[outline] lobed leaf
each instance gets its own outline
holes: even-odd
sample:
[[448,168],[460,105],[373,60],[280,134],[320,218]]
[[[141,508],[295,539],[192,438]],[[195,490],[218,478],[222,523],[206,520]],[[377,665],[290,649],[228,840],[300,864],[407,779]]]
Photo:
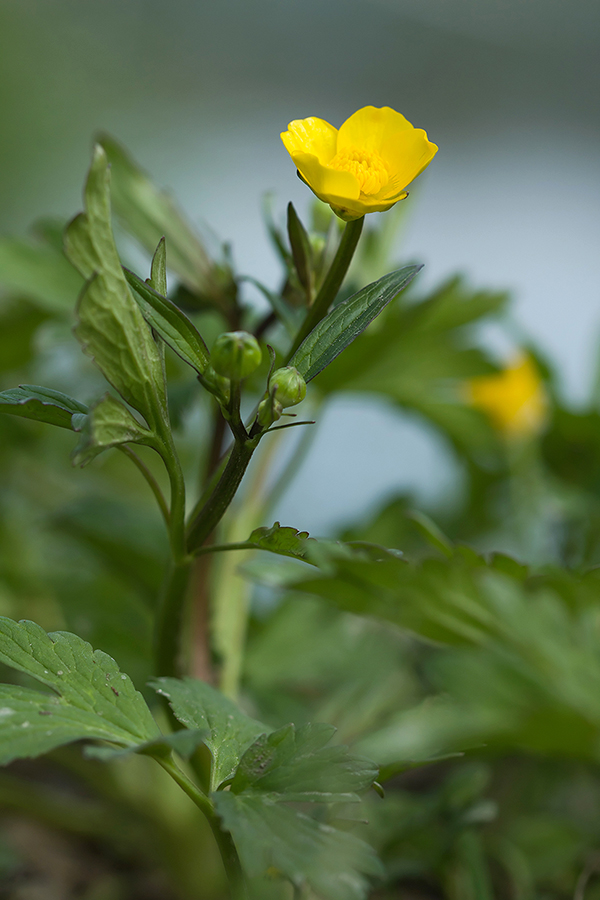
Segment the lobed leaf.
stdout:
[[85,466],[100,453],[109,448],[129,443],[140,443],[155,447],[157,440],[155,433],[143,428],[123,403],[107,393],[99,402],[92,406],[81,426],[82,436],[72,455],[73,465]]
[[0,762],[5,764],[16,758],[36,756],[58,746],[80,739],[104,740],[127,747],[147,743],[161,735],[145,702],[126,674],[121,673],[115,661],[100,650],[94,651],[88,643],[68,632],[47,633],[33,622],[17,622],[0,616],[0,662],[32,677],[53,690],[52,694],[11,685],[0,685]]
[[306,561],[306,553],[307,541],[315,541],[309,538],[308,532],[301,532],[290,526],[282,526],[276,521],[272,527],[259,527],[252,532],[247,542],[248,547],[265,550],[278,554]]
[[17,388],[10,389],[0,393],[0,413],[7,413],[50,424],[71,430],[76,430],[73,426],[73,416],[86,415],[89,408],[73,398],[60,392],[44,387],[33,385],[21,385]]
[[389,274],[369,285],[335,307],[319,323],[305,339],[289,361],[289,365],[297,369],[307,382],[314,378],[354,341],[381,312],[412,280],[423,266],[409,266]]

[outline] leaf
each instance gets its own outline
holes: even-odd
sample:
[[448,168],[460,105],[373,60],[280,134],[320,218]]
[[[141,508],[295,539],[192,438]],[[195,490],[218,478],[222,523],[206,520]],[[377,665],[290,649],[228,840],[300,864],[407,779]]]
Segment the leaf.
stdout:
[[166,250],[166,242],[163,236],[158,244],[153,256],[151,264],[151,275],[148,281],[149,285],[158,293],[164,297],[167,297],[167,273]]
[[265,550],[278,554],[306,561],[306,553],[307,541],[315,541],[309,538],[308,532],[301,532],[292,527],[282,526],[276,521],[272,527],[259,527],[252,532],[247,543],[249,548],[253,548]]
[[166,392],[161,357],[150,330],[128,288],[113,239],[110,216],[109,172],[105,152],[96,146],[85,189],[86,213],[78,215],[68,226],[65,237],[67,256],[88,281],[79,299],[75,332],[85,352],[92,357],[109,382],[121,395],[125,401],[143,415],[151,428],[167,419]]
[[267,726],[247,716],[230,700],[206,683],[196,679],[159,678],[151,680],[150,685],[160,694],[166,697],[177,719],[188,729],[206,730],[207,734],[205,742],[212,755],[211,790],[214,790],[233,775],[245,750],[251,745],[258,736],[270,730]]
[[52,313],[62,313],[72,310],[82,287],[82,278],[69,264],[63,253],[51,247],[33,243],[19,239],[7,237],[0,239],[0,284],[11,291],[25,296],[38,306]]
[[35,357],[36,349],[34,339],[41,324],[48,320],[49,316],[47,312],[20,298],[15,302],[4,305],[0,312],[0,371],[5,372],[20,368],[28,364]]
[[372,785],[378,774],[378,768],[370,760],[350,755],[347,747],[338,745],[327,746],[336,730],[333,726],[322,724],[309,724],[297,729],[292,724],[269,734],[262,734],[244,753],[231,785],[231,792],[238,794],[248,789],[277,793],[281,799],[298,802],[347,802],[358,801],[357,792],[365,791]]
[[360,335],[374,318],[411,282],[423,266],[409,266],[389,274],[369,285],[338,305],[322,320],[304,340],[289,362],[289,366],[294,366],[308,383],[328,365]]
[[382,868],[372,848],[355,836],[317,821],[279,802],[270,795],[251,792],[239,794],[223,791],[212,796],[225,828],[232,834],[244,868],[250,877],[262,877],[267,870],[279,872],[300,889],[306,882],[318,896],[327,900],[363,900],[367,895],[369,884],[366,876],[376,877],[382,875]]
[[33,622],[17,622],[0,616],[0,662],[26,674],[52,689],[51,694],[11,685],[0,685],[0,763],[5,764],[16,758],[36,756],[60,745],[82,739],[99,739],[125,746],[137,745],[157,738],[160,733],[145,702],[127,675],[121,672],[113,659],[99,650],[94,651],[90,645],[75,635],[65,632],[47,633]]
[[156,757],[169,755],[173,750],[188,761],[200,744],[205,742],[206,730],[190,730],[186,729],[166,735],[162,735],[145,743],[123,748],[115,748],[104,746],[90,746],[85,748],[84,755],[89,758],[94,758],[107,761],[128,756],[135,752]]
[[22,385],[17,388],[7,390],[0,393],[0,413],[8,413],[19,416],[73,430],[72,417],[76,415],[84,415],[89,411],[85,405],[63,393],[44,387],[32,385]]
[[199,373],[203,374],[209,362],[210,356],[207,348],[201,336],[189,318],[171,301],[164,297],[133,273],[125,269],[125,275],[134,292],[134,298],[147,321],[176,353]]
[[222,274],[210,259],[203,245],[167,192],[157,188],[120,145],[108,135],[100,135],[98,140],[105,152],[111,167],[112,177],[112,193],[115,212],[129,230],[149,252],[153,252],[160,239],[164,236],[169,246],[169,265],[191,291],[210,298],[216,298],[222,290]]
[[85,466],[100,453],[107,449],[127,443],[138,443],[157,448],[157,437],[155,433],[142,427],[123,403],[107,393],[99,402],[92,406],[81,427],[82,435],[81,440],[73,452],[72,459],[74,465]]
[[311,288],[312,278],[312,255],[310,241],[307,233],[295,210],[294,205],[290,202],[287,208],[287,229],[295,267],[301,285],[309,292]]

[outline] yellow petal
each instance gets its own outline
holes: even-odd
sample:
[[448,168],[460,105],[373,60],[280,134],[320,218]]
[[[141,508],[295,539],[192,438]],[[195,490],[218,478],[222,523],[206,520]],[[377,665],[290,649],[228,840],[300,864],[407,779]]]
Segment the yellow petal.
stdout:
[[296,153],[305,153],[314,155],[324,165],[328,163],[336,153],[338,131],[324,120],[316,117],[310,117],[302,120],[295,120],[289,123],[287,131],[282,133],[281,137],[288,151],[293,158]]
[[337,145],[338,151],[353,148],[358,148],[376,151],[384,160],[383,150],[394,143],[402,132],[413,130],[411,123],[401,114],[388,107],[379,108],[368,106],[359,110],[343,123],[339,131]]
[[398,135],[394,144],[388,144],[380,154],[390,175],[388,185],[383,188],[379,196],[385,196],[390,195],[408,186],[427,166],[436,154],[438,147],[428,140],[426,133],[423,129],[415,129],[411,127],[411,130],[407,130]]
[[332,169],[322,165],[317,156],[309,153],[293,152],[291,156],[303,178],[316,195],[325,202],[339,206],[345,206],[347,202],[358,199],[360,191],[357,179],[352,173],[342,170]]

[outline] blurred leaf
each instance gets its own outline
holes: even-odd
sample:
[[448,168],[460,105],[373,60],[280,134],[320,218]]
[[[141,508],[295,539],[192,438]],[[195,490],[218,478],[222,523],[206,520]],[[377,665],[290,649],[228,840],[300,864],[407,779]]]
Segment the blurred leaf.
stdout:
[[33,622],[16,622],[3,616],[0,620],[0,661],[12,668],[31,676],[54,691],[56,695],[10,685],[0,685],[1,714],[3,726],[0,730],[0,760],[4,765],[14,759],[38,755],[63,744],[82,739],[100,739],[125,746],[136,745],[153,739],[160,733],[141,695],[135,689],[128,676],[122,673],[113,659],[101,651],[96,650],[75,635],[65,632],[47,633]]
[[193,324],[183,312],[169,300],[158,293],[133,273],[125,269],[125,275],[134,292],[134,297],[147,321],[174,351],[200,374],[203,374],[209,362],[210,356],[207,348],[201,336]]
[[45,311],[35,307],[24,301],[20,300],[0,310],[0,372],[9,371],[23,366],[30,362],[35,353],[34,342],[35,335],[40,325],[48,319],[48,315]]
[[92,357],[107,379],[126,401],[142,414],[151,428],[164,421],[167,416],[165,388],[161,357],[149,328],[129,291],[113,239],[110,216],[109,172],[105,152],[97,145],[85,188],[86,213],[78,215],[68,226],[65,238],[68,257],[88,281],[78,303],[78,321],[75,332],[86,353]]
[[237,795],[228,790],[214,794],[215,805],[226,829],[231,832],[245,870],[252,877],[261,877],[267,870],[279,872],[300,888],[306,883],[323,900],[363,900],[367,895],[369,885],[366,876],[380,876],[381,867],[372,849],[357,837],[321,823],[282,804],[268,794],[247,792]]
[[73,465],[85,466],[100,453],[107,449],[127,443],[138,443],[153,447],[157,447],[157,437],[155,433],[142,427],[123,403],[108,393],[103,398],[91,407],[82,425],[80,441],[72,453]]
[[295,267],[300,283],[308,292],[306,296],[310,296],[312,281],[312,255],[309,237],[291,202],[287,206],[287,229]]
[[70,266],[63,253],[52,247],[33,243],[15,238],[1,238],[0,243],[0,285],[14,292],[25,296],[42,309],[51,313],[64,313],[73,309],[83,284],[81,276]]
[[32,385],[22,385],[17,388],[7,390],[0,393],[0,413],[7,413],[59,426],[73,431],[72,416],[77,415],[87,415],[88,407],[78,401],[60,392],[44,387]]
[[302,343],[288,363],[297,369],[307,382],[316,376],[350,345],[381,312],[412,280],[420,270],[421,266],[409,266],[383,277],[376,282],[366,287],[338,305],[325,316]]
[[190,290],[213,299],[221,294],[223,276],[208,256],[200,240],[166,191],[158,189],[119,144],[107,135],[100,135],[98,139],[106,154],[111,167],[112,177],[112,198],[115,212],[127,228],[149,252],[153,253],[160,239],[165,238],[169,248],[169,265]]
[[233,775],[244,752],[258,736],[270,730],[267,726],[247,716],[229,699],[206,683],[189,677],[182,680],[173,678],[160,678],[151,680],[150,685],[160,694],[166,697],[176,717],[186,728],[207,731],[205,742],[212,755],[211,787],[212,791]]

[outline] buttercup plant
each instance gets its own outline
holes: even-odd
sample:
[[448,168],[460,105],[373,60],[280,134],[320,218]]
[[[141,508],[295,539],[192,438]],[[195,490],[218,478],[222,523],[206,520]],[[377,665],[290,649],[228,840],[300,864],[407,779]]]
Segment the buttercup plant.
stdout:
[[[364,107],[337,129],[318,118],[295,120],[281,136],[300,175],[318,199],[306,224],[289,204],[286,232],[266,218],[284,273],[279,291],[235,271],[230,253],[213,260],[179,210],[113,139],[99,137],[84,189],[84,210],[67,224],[62,242],[53,223],[39,225],[40,244],[0,241],[0,283],[7,257],[16,306],[31,304],[24,328],[50,327],[41,342],[13,341],[26,351],[20,367],[0,369],[13,384],[55,371],[65,392],[27,383],[0,392],[0,451],[10,487],[0,490],[0,531],[9,551],[0,554],[1,601],[0,662],[15,673],[15,684],[0,684],[0,764],[50,755],[0,774],[0,802],[98,846],[124,871],[154,872],[156,882],[90,885],[84,900],[107,895],[130,900],[388,900],[405,895],[460,900],[563,899],[568,879],[594,850],[598,827],[580,828],[555,892],[539,858],[528,861],[541,827],[531,811],[548,797],[538,816],[546,831],[565,794],[543,768],[514,773],[514,759],[563,754],[582,768],[597,765],[600,742],[597,571],[572,572],[564,564],[576,552],[588,568],[600,561],[600,510],[586,486],[597,484],[600,435],[596,407],[582,414],[562,409],[533,357],[523,355],[503,372],[471,338],[469,326],[504,309],[506,295],[470,289],[455,277],[424,296],[405,291],[422,267],[412,263],[383,275],[408,186],[433,159],[437,146],[392,108]],[[322,539],[272,520],[270,510],[299,467],[329,397],[364,394],[421,417],[444,438],[461,465],[454,506],[444,497],[433,512],[444,531],[403,496],[394,498],[369,523],[347,523],[341,541]],[[132,271],[113,238],[113,220],[148,253],[149,271]],[[546,566],[541,573],[503,553],[478,553],[497,544],[519,556],[526,536]],[[495,810],[508,794],[527,798],[513,833]],[[70,431],[73,464],[90,472],[66,474],[57,464]],[[262,312],[243,301],[250,280],[270,306]],[[75,307],[74,333],[85,355],[68,353],[64,340]],[[574,467],[564,450],[574,432],[583,451]],[[33,537],[43,521],[51,523],[37,557]],[[385,448],[401,468],[402,447]],[[62,365],[51,366],[54,339]],[[18,513],[6,529],[11,502]],[[513,763],[495,763],[508,750]]]

